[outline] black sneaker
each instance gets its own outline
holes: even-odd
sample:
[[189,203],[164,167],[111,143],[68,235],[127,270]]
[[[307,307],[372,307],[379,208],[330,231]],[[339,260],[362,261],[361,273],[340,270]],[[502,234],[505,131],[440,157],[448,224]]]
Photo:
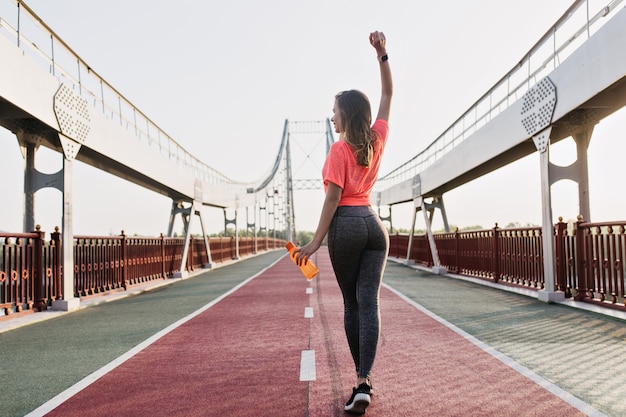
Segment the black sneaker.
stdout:
[[366,409],[369,405],[371,401],[370,393],[371,387],[365,383],[361,383],[358,387],[354,388],[352,395],[349,400],[346,404],[344,410],[347,412],[355,414],[364,414]]

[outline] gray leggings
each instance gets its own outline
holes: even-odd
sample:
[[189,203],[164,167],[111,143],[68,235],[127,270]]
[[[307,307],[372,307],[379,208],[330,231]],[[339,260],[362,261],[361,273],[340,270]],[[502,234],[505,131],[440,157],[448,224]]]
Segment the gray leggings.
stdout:
[[335,214],[328,233],[328,244],[331,261],[344,301],[344,323],[347,339],[359,378],[368,378],[375,359],[380,329],[379,293],[388,253],[389,243],[388,233],[379,217],[370,206],[339,206]]

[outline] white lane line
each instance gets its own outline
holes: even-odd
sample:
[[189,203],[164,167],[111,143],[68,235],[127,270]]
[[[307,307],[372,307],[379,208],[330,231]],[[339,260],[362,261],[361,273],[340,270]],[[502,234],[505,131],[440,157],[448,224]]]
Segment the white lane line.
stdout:
[[307,287],[306,290],[306,294],[312,294],[313,292],[313,288],[311,287]]
[[388,285],[383,283],[384,288],[385,287],[423,313],[445,326],[492,356],[553,394],[582,412],[591,417],[606,417],[606,415],[580,399],[520,364],[513,359],[505,355],[481,341],[465,331],[432,312]]
[[312,381],[316,380],[315,355],[315,350],[303,350],[301,354],[300,375],[300,381]]
[[314,318],[313,307],[305,307],[304,318]]

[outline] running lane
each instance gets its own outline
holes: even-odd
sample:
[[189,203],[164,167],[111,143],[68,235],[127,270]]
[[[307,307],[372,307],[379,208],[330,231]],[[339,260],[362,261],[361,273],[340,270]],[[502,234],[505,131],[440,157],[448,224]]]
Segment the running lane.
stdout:
[[[343,306],[326,248],[321,248],[316,259],[321,274],[308,283],[287,257],[225,298],[165,335],[58,406],[48,416],[245,416],[316,417],[345,416],[343,409],[356,379],[343,328]],[[377,358],[372,374],[375,392],[367,416],[411,417],[422,416],[583,416],[581,412],[418,309],[384,287],[381,291],[382,331]],[[302,350],[315,350],[315,378],[309,382],[300,381]]]
[[[374,394],[366,416],[393,417],[532,417],[564,417],[585,416],[580,411],[497,359],[395,294],[384,286],[381,290],[381,333],[377,356],[372,372]],[[314,291],[311,301],[316,313],[312,326],[312,348],[316,350],[317,368],[317,381],[311,385],[309,417],[345,416],[343,408],[351,393],[356,380],[356,374],[343,329],[343,306],[339,289],[332,273],[322,275],[313,283]],[[319,263],[327,270],[328,257],[324,257]],[[411,279],[412,270],[407,267],[406,279]]]
[[284,258],[275,265],[205,311],[168,333],[61,404],[46,415],[53,416],[130,416],[134,417],[149,416],[304,416],[306,411],[306,383],[299,381],[301,352],[308,347],[308,319],[303,318],[307,297],[303,282],[307,281],[288,258]]

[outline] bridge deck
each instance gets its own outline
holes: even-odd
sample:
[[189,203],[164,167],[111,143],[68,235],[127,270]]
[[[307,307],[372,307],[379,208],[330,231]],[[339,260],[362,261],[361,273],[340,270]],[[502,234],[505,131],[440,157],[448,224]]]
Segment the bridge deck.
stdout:
[[[3,356],[2,374],[6,383],[0,393],[0,416],[21,416],[35,409],[33,415],[68,416],[157,416],[161,415],[202,416],[329,416],[344,415],[343,406],[354,382],[354,373],[342,328],[342,303],[326,250],[322,248],[316,257],[321,274],[309,284],[281,251],[267,253],[130,297],[122,298],[0,333]],[[381,295],[382,329],[379,351],[373,372],[375,394],[367,416],[529,416],[622,415],[626,414],[624,323],[620,320],[560,305],[547,305],[534,299],[443,276],[437,276],[390,261]],[[315,380],[301,382],[301,352],[315,349]],[[305,318],[305,308],[313,312],[313,318]]]

